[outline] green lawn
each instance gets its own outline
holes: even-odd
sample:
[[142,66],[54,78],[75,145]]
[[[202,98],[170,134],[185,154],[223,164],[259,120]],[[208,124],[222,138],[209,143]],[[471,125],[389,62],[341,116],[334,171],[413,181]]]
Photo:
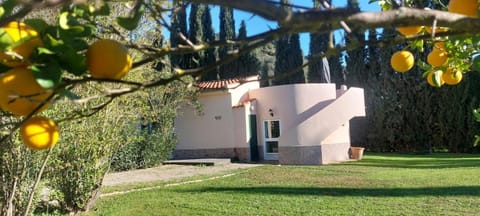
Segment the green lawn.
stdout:
[[89,215],[235,215],[463,215],[480,215],[480,155],[455,155],[441,154],[432,156],[382,155],[366,155],[362,161],[323,166],[281,166],[269,165],[242,171],[233,176],[203,182],[101,198],[94,209]]

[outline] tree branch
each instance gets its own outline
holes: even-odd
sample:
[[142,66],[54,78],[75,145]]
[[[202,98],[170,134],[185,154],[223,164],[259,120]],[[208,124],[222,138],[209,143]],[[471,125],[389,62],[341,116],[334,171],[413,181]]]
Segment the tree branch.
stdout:
[[458,32],[463,32],[474,33],[480,33],[480,19],[471,18],[463,15],[436,10],[429,10],[414,8],[400,7],[394,10],[379,12],[360,12],[343,8],[339,8],[328,10],[321,10],[315,9],[304,11],[290,13],[282,10],[274,2],[266,0],[188,0],[189,2],[211,4],[234,8],[246,11],[258,15],[268,20],[278,22],[282,27],[290,29],[290,33],[309,32],[317,30],[321,32],[326,32],[342,28],[341,21],[344,20],[351,28],[360,29],[389,28],[396,26],[402,26],[423,25],[430,26],[436,18],[439,26],[446,27]]

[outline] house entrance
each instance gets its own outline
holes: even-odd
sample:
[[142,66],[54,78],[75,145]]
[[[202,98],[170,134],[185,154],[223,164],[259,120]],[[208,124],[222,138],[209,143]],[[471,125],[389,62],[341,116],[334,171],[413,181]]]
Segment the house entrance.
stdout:
[[263,127],[264,135],[264,147],[263,145],[264,153],[264,160],[278,160],[278,152],[280,132],[280,121],[278,120],[265,120],[264,123]]

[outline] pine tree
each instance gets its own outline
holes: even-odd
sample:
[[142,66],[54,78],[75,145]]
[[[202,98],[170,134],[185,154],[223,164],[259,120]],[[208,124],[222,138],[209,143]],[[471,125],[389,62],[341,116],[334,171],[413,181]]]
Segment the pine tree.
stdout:
[[[303,62],[303,55],[300,46],[299,37],[297,33],[292,35],[286,35],[280,38],[276,43],[276,53],[275,74],[275,78],[273,82],[274,85],[278,85],[298,83],[305,83],[305,77],[302,66]],[[285,10],[290,10],[292,9],[285,4],[289,4],[289,0],[281,0],[282,6]],[[297,68],[301,68],[297,70]]]
[[[235,27],[233,13],[233,8],[221,7],[219,16],[220,20],[220,31],[219,33],[220,41],[224,41],[231,40],[235,39]],[[231,62],[220,67],[219,74],[221,78],[230,78],[237,77],[236,70],[236,62]],[[219,48],[218,53],[220,58],[224,58],[232,51],[236,48],[232,46],[224,46]]]
[[[171,22],[172,30],[170,33],[170,47],[176,47],[181,44],[185,45],[181,38],[180,39],[179,34],[183,34],[183,36],[188,37],[187,29],[187,25],[186,18],[187,20],[186,12],[186,8],[181,1],[175,1],[175,5],[178,9],[176,13],[172,14]],[[180,55],[170,54],[170,61],[172,66],[182,68],[188,68],[188,60],[185,55]]]

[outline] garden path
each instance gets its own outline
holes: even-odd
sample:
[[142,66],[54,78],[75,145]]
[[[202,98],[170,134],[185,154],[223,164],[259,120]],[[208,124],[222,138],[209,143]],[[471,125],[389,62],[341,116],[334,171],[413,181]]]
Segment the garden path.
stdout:
[[112,186],[129,184],[153,182],[156,181],[166,181],[201,175],[209,175],[223,173],[263,165],[261,164],[233,163],[226,162],[222,162],[211,165],[194,166],[192,165],[177,165],[175,164],[163,165],[156,167],[145,169],[134,170],[107,174],[103,181],[103,186]]

